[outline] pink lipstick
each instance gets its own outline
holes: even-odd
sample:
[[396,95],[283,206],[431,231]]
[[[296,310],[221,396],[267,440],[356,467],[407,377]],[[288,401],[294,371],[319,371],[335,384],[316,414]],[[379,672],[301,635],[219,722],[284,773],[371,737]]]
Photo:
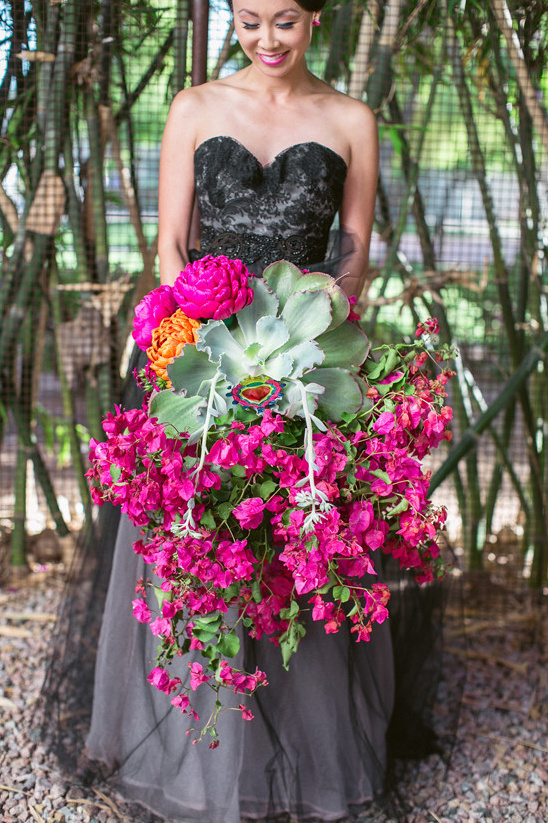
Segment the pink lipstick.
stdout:
[[270,66],[279,66],[286,58],[288,54],[287,51],[281,54],[269,55],[258,53],[259,58],[265,65]]

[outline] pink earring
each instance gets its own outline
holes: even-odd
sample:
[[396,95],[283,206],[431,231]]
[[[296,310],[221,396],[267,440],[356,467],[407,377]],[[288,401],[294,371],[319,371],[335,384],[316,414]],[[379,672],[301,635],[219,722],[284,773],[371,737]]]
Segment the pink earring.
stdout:
[[320,26],[320,20],[316,19],[313,20],[313,25],[316,26]]

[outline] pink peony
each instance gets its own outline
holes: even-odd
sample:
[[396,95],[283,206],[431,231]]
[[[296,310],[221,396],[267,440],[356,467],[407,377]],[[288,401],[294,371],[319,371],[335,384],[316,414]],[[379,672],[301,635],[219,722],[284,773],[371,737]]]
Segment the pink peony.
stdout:
[[170,316],[177,310],[178,306],[170,286],[164,285],[152,290],[146,295],[135,308],[135,315],[133,337],[138,347],[145,351],[152,343],[152,333],[160,324],[163,319]]
[[204,320],[210,319],[224,320],[253,301],[253,291],[248,285],[249,271],[240,260],[231,260],[224,256],[215,257],[208,255],[193,263],[189,263],[180,274],[173,287],[173,294],[179,306],[188,318]]

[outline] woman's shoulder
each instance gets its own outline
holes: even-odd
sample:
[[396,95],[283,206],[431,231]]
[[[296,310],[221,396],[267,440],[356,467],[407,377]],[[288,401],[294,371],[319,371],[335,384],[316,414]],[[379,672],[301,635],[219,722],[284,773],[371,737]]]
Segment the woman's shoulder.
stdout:
[[325,91],[325,100],[324,104],[330,115],[340,119],[341,124],[345,127],[352,126],[358,126],[372,128],[376,128],[376,117],[372,109],[365,103],[333,88],[324,83],[327,87]]

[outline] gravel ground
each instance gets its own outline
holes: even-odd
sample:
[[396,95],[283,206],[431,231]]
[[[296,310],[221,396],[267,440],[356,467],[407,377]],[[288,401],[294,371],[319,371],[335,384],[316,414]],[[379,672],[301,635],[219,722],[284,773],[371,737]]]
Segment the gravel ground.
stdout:
[[[460,821],[506,821],[532,823],[548,820],[548,694],[546,601],[533,605],[531,596],[517,596],[483,585],[481,607],[477,591],[468,587],[465,602],[476,604],[449,622],[446,634],[447,659],[445,688],[449,697],[459,683],[463,685],[458,731],[449,764],[436,755],[428,758],[401,780],[401,793],[409,805],[408,823]],[[0,821],[6,823],[152,823],[157,819],[139,807],[122,801],[107,783],[84,786],[80,780],[63,774],[36,724],[42,683],[64,582],[60,573],[39,573],[11,582],[0,591]],[[396,819],[381,814],[367,819],[387,823]],[[445,702],[442,694],[441,713]]]

